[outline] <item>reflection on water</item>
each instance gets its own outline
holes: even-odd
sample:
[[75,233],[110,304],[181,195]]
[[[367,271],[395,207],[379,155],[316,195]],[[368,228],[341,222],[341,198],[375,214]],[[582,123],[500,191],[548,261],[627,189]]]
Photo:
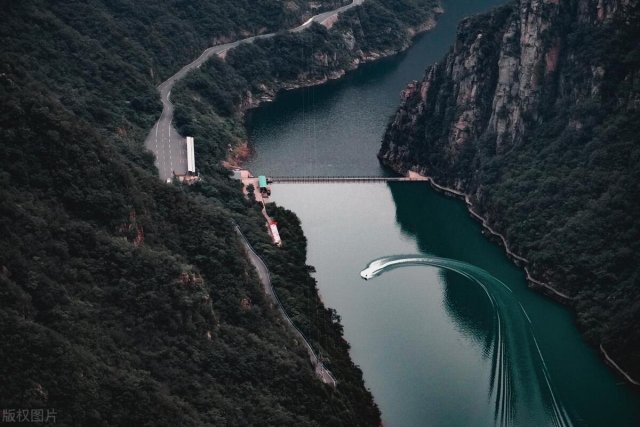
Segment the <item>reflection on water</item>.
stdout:
[[[563,406],[576,426],[637,426],[640,419],[640,398],[627,387],[622,385],[579,336],[568,310],[527,288],[523,272],[508,260],[501,249],[482,236],[479,224],[470,219],[463,203],[436,193],[422,183],[383,184],[300,184],[274,185],[273,192],[277,202],[294,211],[300,217],[308,242],[308,263],[317,269],[318,288],[326,305],[336,309],[340,315],[353,360],[362,368],[365,380],[381,409],[385,426],[486,426],[514,419],[513,425],[552,425],[557,418],[564,419]],[[424,265],[403,267],[367,281],[361,280],[360,270],[372,260],[388,254],[418,253],[422,256],[450,258],[469,266],[472,277],[438,267]],[[494,290],[495,305],[500,308],[501,322],[496,321],[496,312],[481,286],[472,281],[474,277]],[[492,277],[507,285],[509,292]]]
[[[385,426],[484,426],[514,418],[514,425],[545,425],[554,423],[553,407],[566,407],[576,425],[603,426],[637,426],[640,419],[640,399],[628,387],[619,384],[594,351],[586,346],[577,332],[570,311],[527,289],[523,272],[508,261],[501,248],[488,242],[481,233],[479,225],[470,219],[463,203],[441,196],[420,183],[312,185],[273,185],[273,199],[298,214],[309,243],[308,263],[317,267],[316,279],[324,302],[339,312],[354,362],[362,367],[364,377],[382,411]],[[253,112],[248,121],[250,141],[256,155],[247,166],[256,174],[279,175],[385,175],[375,158],[389,116],[399,105],[399,93],[409,81],[421,78],[426,66],[440,60],[452,44],[457,24],[462,17],[485,10],[505,0],[442,0],[445,11],[434,31],[421,38],[405,55],[366,66],[340,81],[321,87],[293,91]],[[508,340],[497,341],[495,312],[480,286],[472,286],[470,279],[455,272],[424,266],[403,268],[365,283],[356,272],[370,260],[391,253],[416,253],[458,260],[486,271],[508,285],[516,302],[502,304],[502,315],[505,334],[513,334]],[[541,409],[539,402],[552,402],[544,374],[540,375],[538,347],[543,357],[558,404]],[[525,334],[521,304],[528,313],[536,341],[518,337]],[[526,415],[538,408],[541,413]]]
[[249,141],[256,155],[246,164],[255,175],[360,175],[388,175],[387,171],[380,167],[376,157],[387,122],[400,103],[400,93],[409,82],[422,77],[427,66],[441,60],[454,41],[457,26],[462,18],[484,11],[506,2],[505,0],[443,0],[444,14],[440,16],[434,30],[419,37],[407,52],[392,58],[364,65],[341,80],[318,87],[305,88],[280,94],[277,101],[253,111],[248,119]]
[[483,354],[488,355],[493,342],[492,331],[492,322],[493,318],[490,305],[481,303],[486,297],[481,288],[468,286],[468,280],[462,276],[449,270],[442,270],[441,275],[442,279],[447,285],[444,289],[444,306],[446,311],[453,320],[459,331],[471,340],[476,341],[483,350]]
[[[361,276],[367,280],[372,279],[392,269],[413,265],[423,265],[441,268],[455,273],[482,289],[492,308],[490,331],[483,331],[478,339],[484,338],[484,356],[491,359],[491,373],[488,389],[488,394],[494,415],[493,424],[499,426],[522,425],[526,424],[539,425],[568,426],[572,424],[562,402],[557,398],[550,380],[545,360],[539,347],[527,313],[514,297],[510,288],[494,276],[474,265],[451,259],[422,255],[398,255],[382,257],[372,261],[361,272]],[[452,320],[459,321],[461,316],[455,313]]]
[[[470,218],[463,203],[428,189],[411,189],[391,182],[389,186],[395,205],[397,225],[405,236],[414,238],[421,252],[456,258],[471,267],[490,270],[511,288],[510,294],[498,293],[496,300],[505,318],[507,353],[506,366],[515,376],[510,379],[511,385],[508,392],[516,409],[516,419],[530,424],[529,418],[534,419],[542,414],[555,426],[569,421],[568,411],[575,423],[582,425],[599,425],[606,420],[613,425],[634,425],[639,416],[637,405],[638,395],[615,386],[615,379],[579,337],[568,312],[525,287],[522,271],[509,262],[500,248],[477,236],[481,226]],[[448,313],[464,334],[495,348],[494,328],[486,321],[491,318],[481,307],[480,298],[470,292],[470,287],[461,286],[467,279],[450,271],[442,274],[446,282],[444,303]],[[599,390],[599,398],[607,401],[595,406],[592,394],[588,390]],[[501,363],[492,363],[491,381],[495,381]]]

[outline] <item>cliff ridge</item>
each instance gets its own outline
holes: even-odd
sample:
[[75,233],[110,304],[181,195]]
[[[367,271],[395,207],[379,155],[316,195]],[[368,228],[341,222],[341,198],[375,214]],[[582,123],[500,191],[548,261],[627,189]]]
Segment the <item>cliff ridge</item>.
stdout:
[[640,319],[639,263],[640,259],[640,207],[637,183],[640,176],[640,153],[638,115],[640,104],[640,8],[637,0],[519,0],[482,15],[465,19],[459,26],[456,40],[446,58],[426,70],[424,79],[410,83],[401,94],[401,105],[389,123],[379,154],[382,163],[399,172],[416,171],[445,186],[467,194],[476,211],[508,241],[512,250],[526,259],[532,276],[571,296],[579,325],[589,343],[603,346],[622,368],[640,378],[640,334],[635,326]]

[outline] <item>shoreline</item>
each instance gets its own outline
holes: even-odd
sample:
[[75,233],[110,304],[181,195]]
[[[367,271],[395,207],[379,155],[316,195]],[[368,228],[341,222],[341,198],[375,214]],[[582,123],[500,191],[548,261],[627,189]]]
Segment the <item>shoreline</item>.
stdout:
[[[248,98],[243,99],[239,108],[241,119],[246,121],[246,113],[264,103],[274,102],[282,92],[323,85],[331,81],[337,81],[364,64],[391,57],[407,50],[412,46],[416,37],[433,29],[437,24],[436,18],[443,10],[439,7],[435,11],[435,16],[419,26],[406,28],[411,35],[411,42],[397,50],[388,50],[380,52],[370,52],[361,59],[354,60],[351,67],[335,70],[325,75],[322,79],[312,80],[300,80],[293,82],[279,82],[283,85],[272,92],[274,93],[254,99],[251,92]],[[574,298],[556,289],[551,285],[534,278],[528,268],[529,260],[513,252],[506,237],[491,227],[487,219],[474,210],[474,206],[468,194],[459,191],[439,184],[431,176],[425,176],[410,170],[407,175],[411,177],[418,177],[428,181],[433,189],[446,195],[458,198],[464,201],[470,216],[480,223],[484,229],[488,231],[490,235],[496,237],[511,261],[524,270],[529,288],[537,290],[558,302],[569,307]],[[640,383],[636,381],[617,364],[606,352],[600,343],[600,349],[606,363],[610,366],[629,383],[634,386],[640,386]],[[246,155],[236,159],[226,158],[223,163],[227,167],[242,167],[243,163],[252,155],[249,142],[245,140],[239,144],[245,151]]]
[[[236,107],[244,128],[246,129],[246,114],[254,109],[259,108],[262,104],[276,101],[280,93],[311,87],[319,86],[342,79],[349,73],[357,70],[360,66],[393,57],[406,51],[412,47],[416,38],[434,29],[437,25],[437,17],[445,11],[439,4],[434,10],[434,15],[420,25],[413,27],[409,27],[405,30],[410,34],[411,40],[407,45],[395,50],[386,50],[378,52],[370,52],[361,59],[351,62],[352,67],[332,71],[321,79],[311,80],[298,80],[294,82],[278,82],[283,85],[268,95],[263,95],[255,98],[251,91]],[[245,163],[253,154],[248,138],[236,142],[221,163],[223,167],[229,170],[236,168],[243,168]],[[226,50],[220,54],[226,54]]]
[[[408,177],[414,176],[425,178],[429,183],[433,189],[448,196],[458,198],[464,201],[471,216],[473,218],[480,222],[484,229],[488,231],[493,235],[499,238],[507,255],[516,265],[520,266],[517,262],[528,263],[527,259],[516,254],[509,249],[508,242],[504,236],[490,227],[486,219],[473,210],[473,204],[467,194],[451,188],[440,185],[431,177],[412,171],[408,171]],[[567,306],[574,298],[567,295],[557,290],[548,284],[537,280],[532,277],[527,266],[522,266],[526,274],[526,279],[531,289],[542,290],[544,294]],[[640,387],[640,383],[633,378],[612,359],[605,350],[601,342],[599,348],[605,362],[631,385],[636,387]],[[545,290],[550,292],[544,292]]]
[[540,289],[541,287],[551,292],[550,296],[562,303],[567,304],[575,299],[564,293],[559,291],[547,283],[542,282],[532,277],[528,268],[525,264],[521,266],[519,263],[528,264],[529,260],[513,252],[510,248],[507,239],[500,233],[492,228],[489,224],[487,220],[474,210],[474,206],[470,199],[469,195],[454,189],[440,185],[430,176],[425,176],[413,171],[409,171],[409,176],[418,176],[426,179],[434,190],[441,192],[450,196],[456,197],[464,201],[472,218],[481,223],[482,227],[492,235],[499,238],[501,245],[510,259],[517,265],[523,267],[526,274],[526,279],[532,289]]
[[356,58],[351,62],[349,67],[337,69],[329,72],[323,78],[317,79],[300,80],[285,82],[281,81],[272,82],[280,87],[276,88],[269,94],[264,94],[255,98],[253,93],[250,93],[248,97],[242,100],[239,106],[237,106],[243,120],[245,119],[245,115],[248,111],[259,107],[264,103],[274,102],[278,97],[280,93],[300,89],[324,85],[332,81],[336,81],[341,79],[349,73],[357,70],[360,66],[371,63],[397,55],[406,51],[414,45],[415,38],[432,30],[437,26],[437,16],[445,12],[440,5],[433,10],[434,15],[420,25],[406,28],[407,33],[410,35],[410,42],[400,48],[368,52],[360,58]]
[[306,337],[294,323],[284,308],[271,282],[271,274],[265,262],[255,251],[236,223],[234,223],[234,228],[243,246],[249,260],[255,268],[262,285],[264,293],[279,312],[284,321],[291,327],[293,333],[299,337],[307,351],[310,360],[316,374],[321,381],[335,389],[337,386],[337,380],[328,368],[324,364],[321,360],[319,355],[313,348]]
[[636,381],[613,360],[608,354],[605,350],[602,344],[600,344],[599,347],[601,354],[604,356],[605,362],[622,376],[631,384],[635,386],[640,386],[640,382]]

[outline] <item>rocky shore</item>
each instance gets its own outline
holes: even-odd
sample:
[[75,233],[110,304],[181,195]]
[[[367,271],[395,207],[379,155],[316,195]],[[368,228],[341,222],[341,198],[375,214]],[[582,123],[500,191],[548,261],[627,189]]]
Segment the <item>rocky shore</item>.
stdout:
[[[502,244],[513,259],[524,264],[530,285],[573,307],[579,329],[594,347],[607,347],[608,356],[633,377],[640,377],[640,334],[634,325],[640,296],[634,283],[637,274],[638,242],[628,232],[637,229],[638,198],[626,189],[637,173],[637,163],[625,162],[637,146],[634,117],[638,108],[639,91],[625,82],[635,81],[640,65],[629,60],[637,36],[639,2],[632,0],[578,0],[572,3],[547,0],[520,0],[461,22],[453,48],[440,62],[427,69],[423,78],[408,85],[402,94],[401,105],[389,123],[379,154],[380,162],[399,173],[416,171],[465,196],[471,214]],[[606,158],[619,160],[596,161],[599,153],[607,153]],[[615,194],[615,202],[607,196]]]

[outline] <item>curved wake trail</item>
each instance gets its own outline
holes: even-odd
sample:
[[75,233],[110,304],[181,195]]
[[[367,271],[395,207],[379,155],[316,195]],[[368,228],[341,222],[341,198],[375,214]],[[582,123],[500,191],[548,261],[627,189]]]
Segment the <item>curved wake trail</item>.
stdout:
[[493,329],[491,333],[491,348],[488,354],[491,360],[491,371],[489,387],[489,399],[493,409],[494,425],[501,426],[524,425],[551,425],[561,427],[572,425],[569,415],[554,393],[545,361],[534,334],[530,319],[524,308],[514,297],[508,286],[481,268],[456,260],[431,256],[410,255],[408,256],[387,256],[372,261],[360,273],[365,280],[374,278],[392,269],[412,265],[425,265],[449,270],[463,276],[483,289],[493,309]]

